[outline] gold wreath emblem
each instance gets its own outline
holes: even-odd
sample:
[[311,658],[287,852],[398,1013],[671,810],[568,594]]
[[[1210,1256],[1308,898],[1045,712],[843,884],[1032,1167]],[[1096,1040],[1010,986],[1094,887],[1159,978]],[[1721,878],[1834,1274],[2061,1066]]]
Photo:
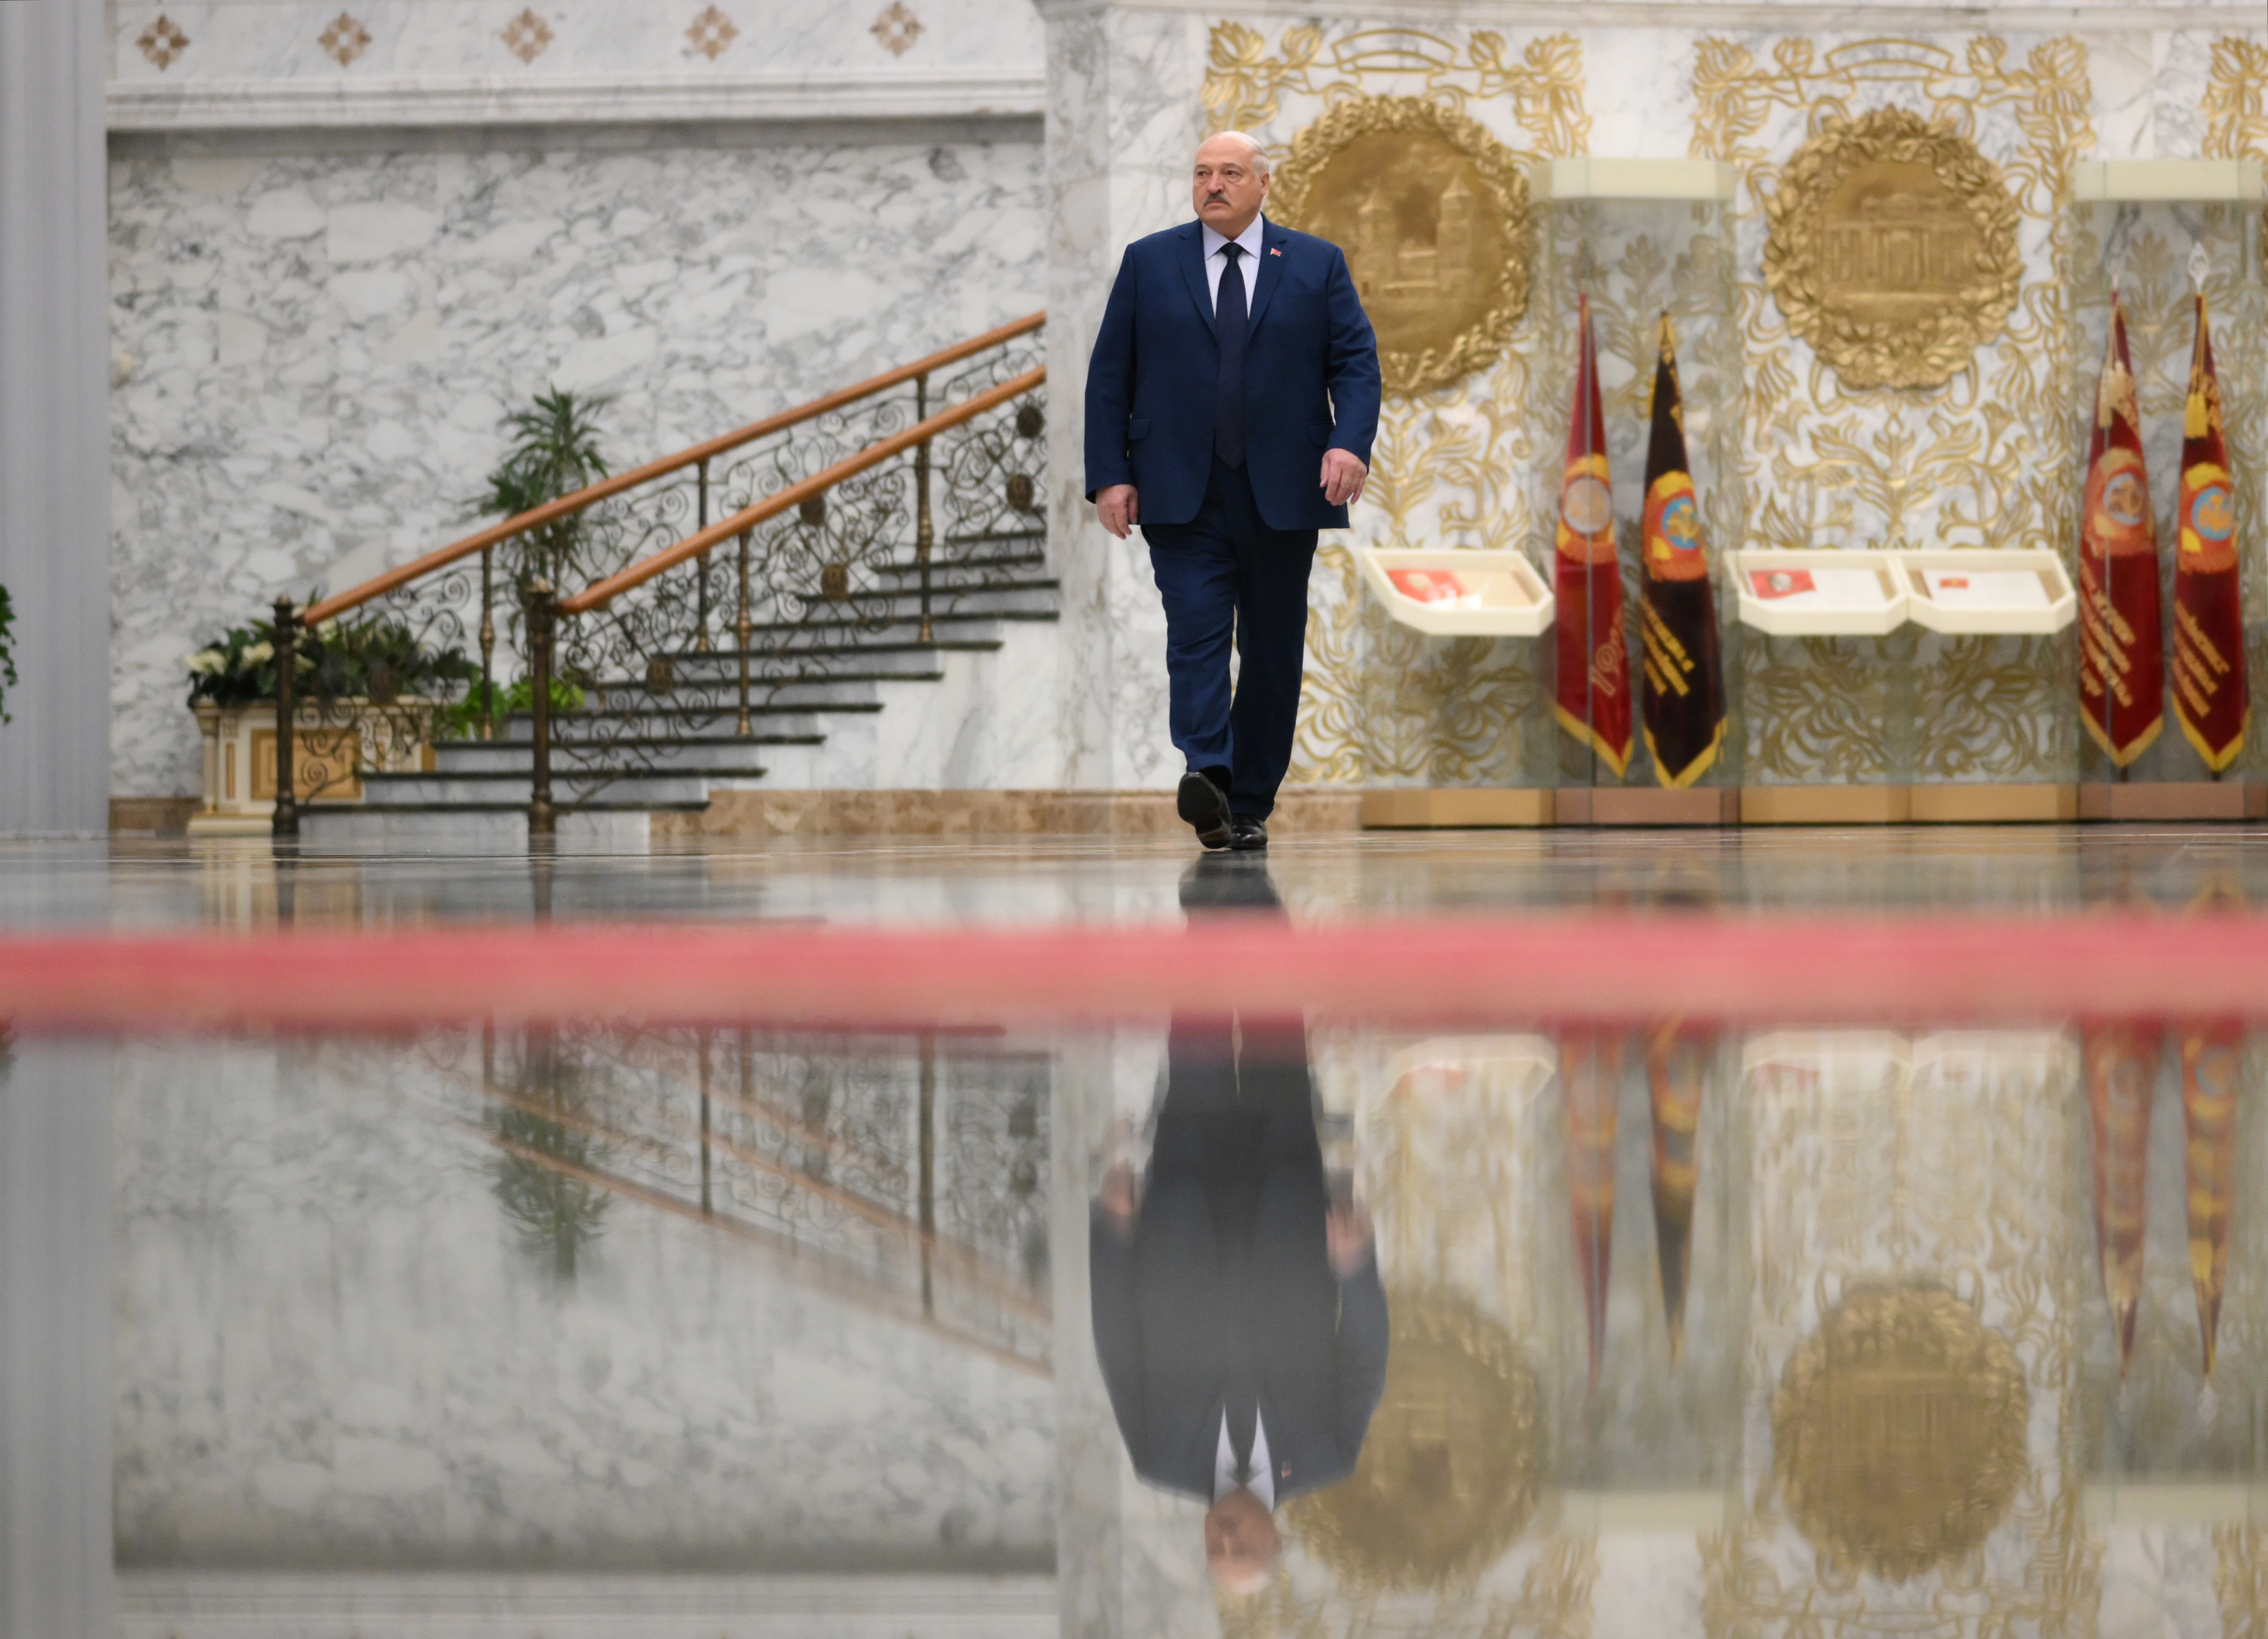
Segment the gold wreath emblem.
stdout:
[[1981,1324],[1972,1309],[1943,1290],[1918,1286],[1875,1286],[1853,1289],[1790,1358],[1771,1405],[1775,1474],[1794,1523],[1823,1554],[1889,1578],[1907,1579],[1974,1552],[2005,1514],[2027,1469],[2025,1436],[2029,1394],[2012,1346]]
[[1384,386],[1388,392],[1407,395],[1451,385],[1500,356],[1526,305],[1528,190],[1514,154],[1477,122],[1432,102],[1405,97],[1370,96],[1344,99],[1299,134],[1274,180],[1268,214],[1342,247],[1378,338]]
[[1854,388],[1940,386],[1997,333],[2017,301],[2022,268],[2017,242],[2018,210],[1998,167],[1958,132],[1903,110],[1885,107],[1849,121],[1830,121],[1794,155],[1766,209],[1765,281],[1793,328]]
[[1387,1380],[1356,1470],[1347,1481],[1289,1503],[1285,1518],[1305,1545],[1350,1587],[1426,1588],[1476,1575],[1504,1553],[1535,1513],[1540,1486],[1540,1387],[1508,1332],[1462,1297],[1444,1293],[1397,1293],[1391,1298],[1392,1335]]

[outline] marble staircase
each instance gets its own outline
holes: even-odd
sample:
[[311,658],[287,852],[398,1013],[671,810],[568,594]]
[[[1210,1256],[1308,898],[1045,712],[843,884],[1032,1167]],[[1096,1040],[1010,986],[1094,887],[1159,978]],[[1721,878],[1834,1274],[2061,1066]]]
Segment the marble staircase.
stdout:
[[[830,740],[916,691],[943,683],[957,658],[1000,653],[1016,628],[1057,620],[1057,582],[1049,572],[1041,541],[1006,542],[990,555],[932,564],[931,636],[921,637],[919,567],[909,560],[887,564],[880,573],[899,590],[861,599],[865,619],[814,618],[753,628],[748,733],[738,732],[738,647],[686,649],[668,654],[666,679],[606,678],[586,687],[582,709],[553,716],[551,764],[555,800],[563,812],[625,816],[704,810],[714,790],[760,785],[808,790],[828,783]],[[324,829],[368,831],[371,820],[487,817],[507,821],[526,811],[533,770],[532,719],[519,712],[497,739],[444,741],[435,746],[430,769],[365,775],[359,801],[307,805],[302,823]]]

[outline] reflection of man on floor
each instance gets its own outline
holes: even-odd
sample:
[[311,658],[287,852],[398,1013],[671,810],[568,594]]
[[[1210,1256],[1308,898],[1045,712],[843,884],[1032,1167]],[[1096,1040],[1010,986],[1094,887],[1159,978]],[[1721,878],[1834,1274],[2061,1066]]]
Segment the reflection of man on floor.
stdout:
[[1157,1121],[1145,1191],[1123,1164],[1107,1175],[1091,1231],[1093,1319],[1097,1351],[1116,1417],[1138,1474],[1152,1483],[1211,1500],[1204,1525],[1208,1561],[1217,1582],[1234,1592],[1264,1585],[1281,1543],[1271,1510],[1288,1496],[1332,1484],[1351,1474],[1384,1384],[1389,1323],[1366,1222],[1351,1203],[1332,1204],[1324,1180],[1302,1025],[1300,1020],[1174,1021],[1170,1037],[1167,1091]]

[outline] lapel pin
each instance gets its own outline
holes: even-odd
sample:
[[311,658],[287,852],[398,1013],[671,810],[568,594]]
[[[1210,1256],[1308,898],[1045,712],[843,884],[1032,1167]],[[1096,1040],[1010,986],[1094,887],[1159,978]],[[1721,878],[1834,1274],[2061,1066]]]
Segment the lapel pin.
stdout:
[[1283,254],[1280,248],[1274,247],[1270,247],[1269,254],[1275,256],[1279,257]]

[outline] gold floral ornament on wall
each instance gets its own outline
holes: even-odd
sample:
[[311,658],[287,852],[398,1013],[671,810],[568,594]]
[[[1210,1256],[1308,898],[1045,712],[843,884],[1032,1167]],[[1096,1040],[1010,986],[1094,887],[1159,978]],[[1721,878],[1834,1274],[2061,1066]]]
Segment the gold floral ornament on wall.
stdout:
[[1998,167],[1955,129],[1899,108],[1881,108],[1852,121],[1830,121],[1792,158],[1767,209],[1764,281],[1793,328],[1852,387],[1937,387],[1970,363],[1977,349],[1997,334],[2016,303],[2023,268],[2017,242],[2018,208]]
[[1970,1306],[1942,1289],[1918,1286],[1865,1286],[1852,1290],[1790,1357],[1771,1404],[1774,1471],[1793,1522],[1824,1555],[1882,1577],[1904,1581],[1960,1560],[1975,1551],[2005,1516],[2027,1471],[2025,1437],[2030,1396],[2014,1349],[2006,1339],[1985,1328]]
[[350,13],[342,11],[319,37],[317,42],[326,54],[335,58],[342,68],[349,66],[363,54],[372,42],[372,38],[361,23]]
[[189,41],[185,33],[166,16],[161,13],[138,38],[136,43],[145,57],[162,71],[184,52]]
[[1270,214],[1342,247],[1377,335],[1386,390],[1407,396],[1452,385],[1501,356],[1527,301],[1528,197],[1525,178],[1513,153],[1479,123],[1432,101],[1397,95],[1345,98],[1298,134],[1276,174]]
[[740,32],[729,18],[712,4],[696,17],[685,33],[694,48],[713,62],[730,46]]
[[1290,1525],[1308,1549],[1353,1588],[1434,1588],[1471,1576],[1499,1558],[1535,1514],[1542,1480],[1540,1385],[1507,1329],[1460,1295],[1440,1291],[1394,1294],[1387,1380],[1353,1475],[1338,1484],[1294,1501],[1286,1510]]
[[554,33],[546,21],[531,9],[526,9],[512,19],[502,32],[501,39],[507,48],[525,63],[531,63],[545,51],[555,38]]
[[894,55],[902,55],[915,42],[924,28],[917,17],[902,3],[895,3],[878,17],[871,30],[880,43]]

